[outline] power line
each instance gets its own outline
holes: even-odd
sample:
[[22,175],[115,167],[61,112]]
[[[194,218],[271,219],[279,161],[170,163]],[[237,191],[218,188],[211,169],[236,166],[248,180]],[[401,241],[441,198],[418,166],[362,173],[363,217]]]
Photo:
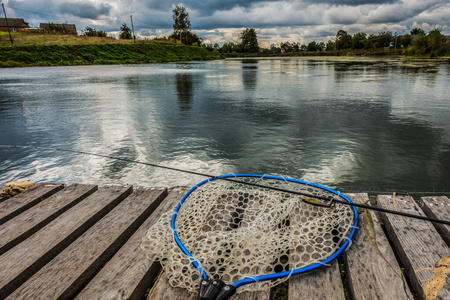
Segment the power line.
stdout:
[[[63,19],[71,19],[86,20],[101,21],[101,19],[96,19],[80,17],[71,15],[72,16],[60,15],[54,15],[42,13],[34,11],[28,10],[23,9],[14,7],[8,5],[4,5],[7,7],[11,9],[25,12],[37,15],[40,15],[54,18]],[[125,19],[125,16],[121,17],[121,18]]]
[[157,28],[161,28],[161,27],[153,25],[151,25],[134,17],[133,16],[133,20],[138,21],[140,23],[149,27]]
[[60,18],[60,16],[46,14],[32,11],[22,9],[9,6],[10,5],[5,5],[9,8],[15,10],[26,12],[38,15],[42,15],[51,17],[55,17]]

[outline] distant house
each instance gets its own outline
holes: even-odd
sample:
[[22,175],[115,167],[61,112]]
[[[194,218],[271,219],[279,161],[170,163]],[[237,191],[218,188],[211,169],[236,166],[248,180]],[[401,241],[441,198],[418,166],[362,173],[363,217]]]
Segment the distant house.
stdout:
[[0,31],[4,31],[7,32],[8,30],[8,24],[9,26],[9,30],[12,32],[16,32],[23,31],[27,28],[30,28],[29,23],[25,22],[24,19],[20,18],[7,18],[7,20],[4,18],[0,18]]
[[282,52],[288,52],[292,50],[294,46],[290,43],[289,42],[282,44],[281,47]]
[[53,23],[40,23],[40,29],[41,29],[47,32],[60,33],[69,34],[73,34],[77,35],[77,32],[75,24],[69,24],[65,23],[61,24]]

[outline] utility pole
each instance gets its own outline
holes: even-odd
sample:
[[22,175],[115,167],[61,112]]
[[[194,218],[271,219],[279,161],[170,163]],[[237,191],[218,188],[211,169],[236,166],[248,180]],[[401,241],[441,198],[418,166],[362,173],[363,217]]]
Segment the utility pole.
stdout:
[[4,5],[2,2],[2,6],[5,17],[6,23],[7,26],[10,39],[10,40],[12,47],[14,47],[13,42],[13,40],[11,35],[10,28],[8,22],[7,15],[6,17],[6,12],[4,6]]
[[133,22],[132,15],[130,15],[132,28],[133,34],[134,43],[136,43],[136,37],[134,31],[134,27]]

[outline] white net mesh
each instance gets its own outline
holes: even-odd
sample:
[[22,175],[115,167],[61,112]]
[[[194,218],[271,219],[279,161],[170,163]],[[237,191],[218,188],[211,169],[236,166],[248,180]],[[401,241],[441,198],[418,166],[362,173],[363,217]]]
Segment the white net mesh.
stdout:
[[[218,278],[229,284],[242,279],[297,269],[323,261],[337,251],[348,237],[354,223],[353,209],[349,206],[338,204],[332,208],[324,208],[305,203],[299,195],[220,180],[215,180],[200,186],[188,196],[178,212],[175,227],[180,240],[196,260],[203,267],[209,278]],[[150,228],[141,245],[149,258],[160,261],[172,286],[185,288],[192,292],[197,291],[200,280],[200,274],[175,242],[170,224],[173,210],[160,217],[160,221]],[[239,178],[239,180],[311,194],[330,197],[339,197],[329,192],[299,183],[273,179],[249,178]],[[237,292],[259,290],[278,284],[288,278],[282,278],[274,281],[267,281],[242,286]]]

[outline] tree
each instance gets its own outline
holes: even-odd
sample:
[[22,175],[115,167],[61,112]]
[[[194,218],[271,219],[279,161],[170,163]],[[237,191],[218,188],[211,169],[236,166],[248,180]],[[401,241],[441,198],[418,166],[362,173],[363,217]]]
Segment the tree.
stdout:
[[234,44],[231,42],[225,42],[220,50],[221,53],[232,53],[232,51]]
[[427,43],[427,37],[425,36],[419,35],[419,36],[414,38],[412,42],[412,47],[415,53],[416,54],[423,55],[426,53]]
[[123,23],[120,29],[121,29],[121,31],[119,35],[119,39],[132,39],[132,34],[131,29],[125,24],[127,23]]
[[406,48],[412,45],[412,36],[410,34],[406,34],[404,35],[399,37],[398,44],[400,47],[405,48]]
[[384,47],[389,47],[391,42],[393,39],[393,37],[392,32],[388,31],[382,31],[384,32],[380,32],[376,38],[375,47],[379,48]]
[[331,51],[336,49],[336,43],[334,41],[330,40],[326,43],[326,51]]
[[336,38],[338,38],[344,35],[345,35],[349,34],[344,30],[343,31],[342,29],[338,31],[336,35]]
[[444,37],[441,33],[441,30],[438,28],[436,28],[429,32],[429,33],[427,37],[427,44],[431,51],[439,51],[441,48],[444,42]]
[[352,38],[351,45],[353,49],[361,49],[366,48],[367,42],[367,40],[366,33],[360,32],[355,34],[354,34]]
[[173,28],[173,35],[178,36],[183,32],[190,30],[191,25],[189,15],[185,8],[185,7],[177,5],[173,10],[173,21],[174,19]]
[[367,38],[367,43],[366,47],[367,49],[374,48],[375,48],[376,41],[377,37],[375,34],[369,34]]
[[336,35],[336,49],[347,49],[351,47],[351,36],[344,30],[339,30]]
[[89,27],[91,26],[86,26],[86,28],[84,30],[84,35],[87,36],[105,37],[107,37],[107,33],[105,31],[99,30],[98,31],[94,28]]
[[352,36],[348,34],[344,34],[338,38],[336,42],[337,46],[337,49],[347,49],[351,48]]
[[281,48],[276,46],[277,45],[273,44],[270,46],[271,54],[277,54],[281,53]]
[[410,31],[411,36],[412,35],[417,35],[424,36],[426,35],[425,31],[418,27],[416,27],[414,28]]
[[241,51],[244,52],[250,52],[252,53],[259,52],[259,46],[258,44],[256,31],[254,28],[248,29],[250,28],[246,28],[241,34]]
[[307,47],[307,51],[313,52],[314,51],[318,51],[318,44],[314,41],[313,41],[309,43]]

